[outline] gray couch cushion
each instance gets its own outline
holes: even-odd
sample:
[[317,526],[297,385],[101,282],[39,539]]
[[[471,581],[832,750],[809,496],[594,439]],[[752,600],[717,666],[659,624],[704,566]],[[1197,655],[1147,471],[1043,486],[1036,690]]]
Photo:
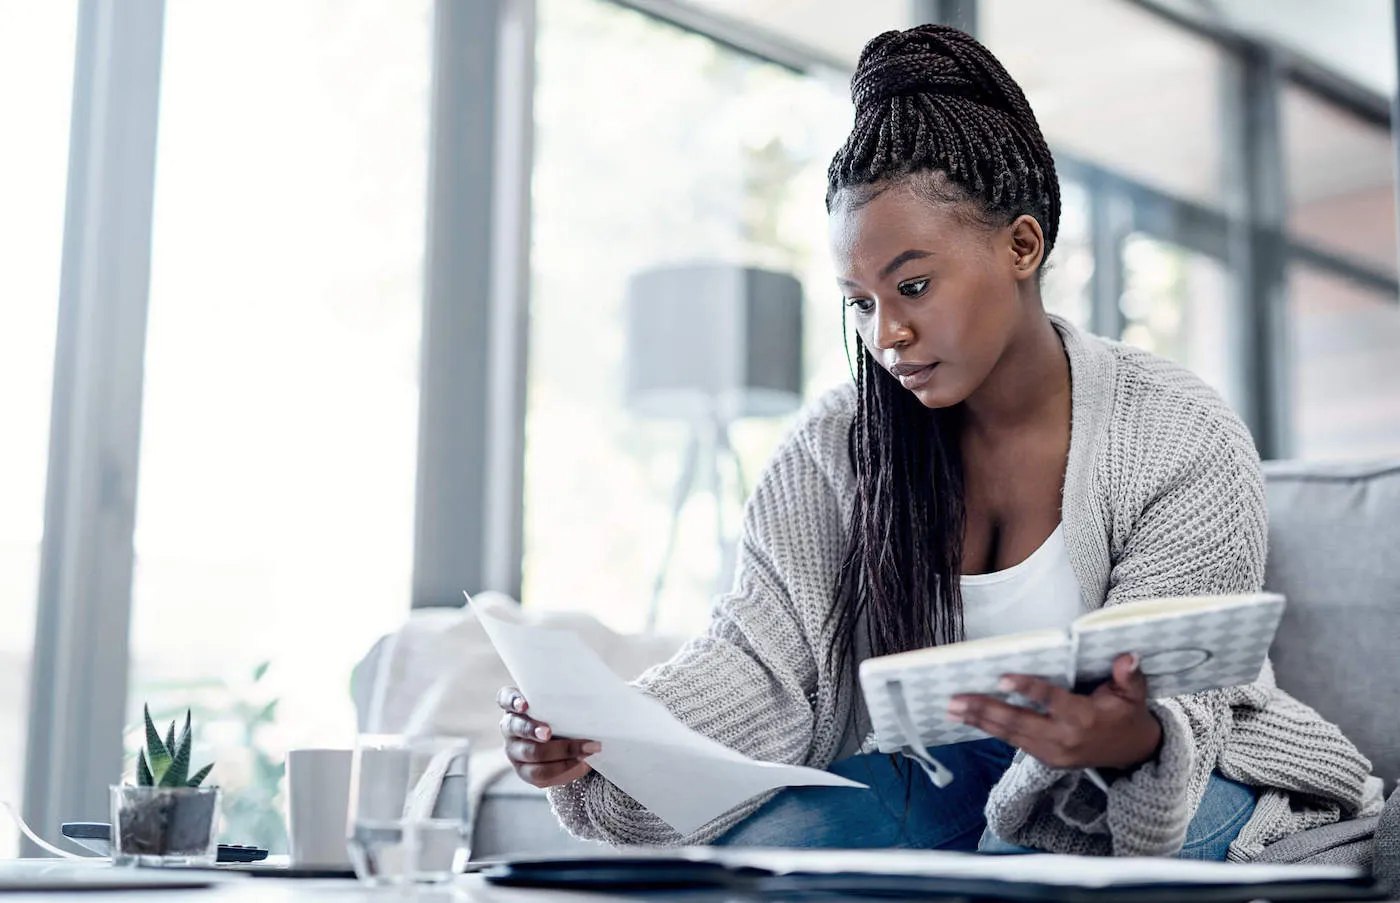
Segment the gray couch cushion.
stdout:
[[1287,596],[1289,603],[1272,652],[1280,686],[1334,722],[1372,759],[1376,771],[1391,786],[1400,775],[1400,686],[1395,665],[1400,653],[1400,461],[1386,464],[1333,464],[1270,462],[1265,467],[1270,518],[1270,542],[1266,586]]
[[1390,796],[1380,817],[1376,828],[1373,852],[1373,872],[1392,897],[1400,895],[1400,789]]
[[574,838],[563,829],[552,811],[544,791],[527,784],[512,771],[502,775],[485,791],[476,817],[472,856],[476,860],[505,858],[524,855],[574,855],[597,854],[608,849],[605,845]]
[[1294,834],[1266,847],[1254,861],[1269,863],[1297,863],[1357,866],[1368,869],[1372,868],[1378,816],[1343,821]]

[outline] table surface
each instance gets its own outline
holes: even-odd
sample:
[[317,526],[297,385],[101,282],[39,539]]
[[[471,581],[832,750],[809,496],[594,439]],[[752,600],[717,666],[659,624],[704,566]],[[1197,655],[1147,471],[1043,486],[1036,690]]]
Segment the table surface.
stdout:
[[[102,901],[153,901],[157,903],[290,903],[297,901],[316,903],[377,903],[381,901],[420,901],[424,903],[601,903],[626,901],[674,899],[676,895],[664,893],[623,895],[595,892],[569,892],[556,889],[507,888],[491,885],[479,874],[460,875],[451,885],[375,888],[363,886],[351,879],[305,879],[249,875],[227,872],[212,876],[215,885],[209,887],[184,889],[156,889],[146,888],[62,893],[62,899],[93,897]],[[59,896],[52,892],[0,891],[0,898],[6,903],[52,903]],[[684,893],[683,898],[690,903],[725,901],[729,903],[747,898],[722,891]],[[828,896],[822,899],[835,900],[840,898]],[[953,903],[950,897],[942,903]]]
[[[641,896],[497,887],[488,883],[479,875],[464,875],[451,885],[407,888],[370,888],[345,879],[298,879],[234,876],[211,887],[198,889],[141,889],[64,894],[63,899],[91,898],[97,901],[164,903],[289,903],[304,901],[315,903],[383,903],[387,901],[413,901],[417,903],[599,903],[670,899],[665,893]],[[56,895],[50,892],[0,892],[5,903],[54,903]],[[710,901],[733,903],[739,898],[721,892],[716,894],[690,893],[683,895],[687,903]],[[944,898],[941,903],[957,903],[953,898]]]
[[[611,898],[593,893],[565,893],[557,891],[498,888],[487,883],[478,875],[461,875],[453,885],[405,889],[363,887],[353,880],[333,879],[296,879],[236,876],[226,879],[221,875],[221,881],[213,887],[194,889],[138,889],[114,891],[64,892],[62,899],[91,899],[95,901],[169,903],[289,903],[296,901],[336,903],[379,903],[390,900],[410,900],[425,903],[530,903],[585,901],[596,903]],[[0,892],[5,903],[54,903],[56,896],[53,892],[11,892]]]

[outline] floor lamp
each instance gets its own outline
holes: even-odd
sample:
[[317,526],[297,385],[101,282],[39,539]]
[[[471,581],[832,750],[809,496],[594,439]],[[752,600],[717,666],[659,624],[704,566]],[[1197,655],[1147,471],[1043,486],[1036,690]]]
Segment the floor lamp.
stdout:
[[[722,263],[693,263],[648,269],[632,275],[627,290],[627,331],[626,404],[635,415],[651,419],[683,420],[689,424],[689,433],[673,497],[668,535],[648,606],[647,629],[655,628],[660,597],[675,548],[681,512],[691,496],[706,485],[716,502],[716,538],[722,563],[716,580],[719,592],[727,588],[730,543],[724,527],[721,461],[727,459],[736,476],[742,472],[729,439],[730,426],[740,418],[785,416],[800,407],[802,382],[802,289],[791,274]],[[738,475],[740,501],[746,491]]]

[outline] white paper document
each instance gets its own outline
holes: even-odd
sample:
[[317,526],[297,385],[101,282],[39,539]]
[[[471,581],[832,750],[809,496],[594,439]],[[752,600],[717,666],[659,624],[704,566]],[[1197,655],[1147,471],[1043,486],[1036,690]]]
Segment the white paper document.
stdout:
[[687,835],[741,803],[768,790],[786,786],[832,786],[861,788],[865,785],[817,769],[757,761],[700,734],[680,722],[660,702],[622,680],[572,632],[519,624],[511,605],[470,602],[489,639],[529,703],[529,716],[549,724],[555,736],[592,739],[601,743],[602,751],[588,758],[589,765],[677,831]]
[[709,847],[657,849],[656,856],[721,862],[732,868],[754,867],[780,874],[864,874],[972,879],[1089,888],[1150,884],[1189,884],[1218,885],[1284,883],[1294,881],[1346,880],[1362,876],[1365,870],[1352,866],[1217,862],[1148,857],[1101,857],[1042,854],[1023,856],[986,855],[934,850],[791,850]]

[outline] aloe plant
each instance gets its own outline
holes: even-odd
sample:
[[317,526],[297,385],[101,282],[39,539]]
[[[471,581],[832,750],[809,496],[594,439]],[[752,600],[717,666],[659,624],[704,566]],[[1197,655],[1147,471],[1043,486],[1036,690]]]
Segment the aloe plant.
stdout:
[[213,764],[206,765],[191,777],[189,773],[192,741],[190,712],[187,708],[184,726],[177,741],[175,730],[176,722],[172,721],[164,739],[159,734],[150,715],[149,706],[144,706],[146,737],[146,747],[138,753],[136,769],[138,786],[181,787],[199,787],[212,769]]

